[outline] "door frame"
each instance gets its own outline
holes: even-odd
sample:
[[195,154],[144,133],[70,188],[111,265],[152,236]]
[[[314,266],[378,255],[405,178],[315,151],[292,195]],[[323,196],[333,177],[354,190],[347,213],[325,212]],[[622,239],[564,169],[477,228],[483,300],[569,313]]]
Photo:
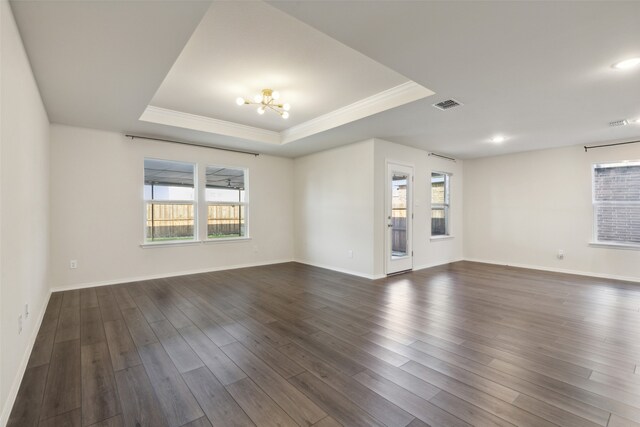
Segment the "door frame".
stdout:
[[[415,165],[411,163],[393,160],[386,158],[385,165],[384,205],[383,216],[384,238],[385,275],[389,275],[413,270],[413,216],[414,201]],[[391,211],[391,199],[390,174],[392,165],[410,169],[411,181],[408,186],[407,197],[407,236],[408,268],[404,268],[392,271],[393,267],[391,253],[391,233],[388,225]]]

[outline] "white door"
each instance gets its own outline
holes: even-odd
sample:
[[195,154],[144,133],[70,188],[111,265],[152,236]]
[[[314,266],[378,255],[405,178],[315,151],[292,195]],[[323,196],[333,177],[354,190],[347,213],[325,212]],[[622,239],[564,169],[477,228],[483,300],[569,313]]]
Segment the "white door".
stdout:
[[392,274],[413,269],[412,234],[412,200],[413,168],[409,166],[391,163],[387,163],[386,206],[386,273]]

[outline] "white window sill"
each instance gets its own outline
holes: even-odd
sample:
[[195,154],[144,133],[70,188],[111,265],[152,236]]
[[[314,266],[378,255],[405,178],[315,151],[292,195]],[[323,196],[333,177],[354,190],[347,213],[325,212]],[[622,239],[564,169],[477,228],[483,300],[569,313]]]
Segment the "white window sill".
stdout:
[[246,241],[250,241],[252,237],[235,237],[233,238],[228,238],[208,239],[203,241],[199,240],[183,241],[169,241],[153,242],[140,244],[140,247],[145,248],[169,247],[182,246],[188,246],[204,244],[236,243]]
[[236,242],[250,241],[252,237],[233,237],[229,238],[216,238],[204,240],[203,243],[208,244],[232,243]]
[[436,241],[453,239],[455,237],[451,235],[443,235],[441,236],[434,236],[430,237],[431,242],[432,241]]
[[614,249],[638,250],[640,250],[640,245],[634,244],[621,243],[613,242],[603,242],[593,241],[588,243],[590,247],[596,247]]
[[198,245],[202,243],[202,241],[196,240],[191,240],[187,241],[166,241],[156,242],[144,243],[139,246],[145,248],[170,247],[175,246],[187,246]]

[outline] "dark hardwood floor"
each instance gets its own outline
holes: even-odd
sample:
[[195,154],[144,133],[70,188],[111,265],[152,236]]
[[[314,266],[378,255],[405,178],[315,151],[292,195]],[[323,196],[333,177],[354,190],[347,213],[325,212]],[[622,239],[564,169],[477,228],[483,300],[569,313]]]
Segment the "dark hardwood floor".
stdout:
[[371,281],[294,263],[177,277],[52,294],[8,425],[12,426],[296,426],[555,426],[640,426],[640,285],[613,281],[466,262],[461,262],[376,281]]

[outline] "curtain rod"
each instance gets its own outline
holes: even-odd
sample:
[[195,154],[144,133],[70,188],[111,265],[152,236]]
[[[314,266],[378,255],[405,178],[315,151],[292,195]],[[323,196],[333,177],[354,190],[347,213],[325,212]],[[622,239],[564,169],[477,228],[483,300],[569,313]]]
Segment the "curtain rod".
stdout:
[[633,140],[635,141],[622,142],[616,143],[604,144],[592,146],[584,146],[584,149],[586,153],[589,149],[591,149],[600,148],[613,146],[624,145],[629,144],[640,143],[640,140]]
[[448,160],[455,162],[456,162],[456,159],[451,157],[446,156],[431,152],[430,153],[429,151],[428,156],[433,156]]
[[233,152],[243,154],[258,156],[261,154],[253,152],[213,146],[201,143],[190,142],[174,140],[143,136],[129,134],[125,134],[125,137],[131,138],[131,140],[137,139],[150,140],[169,143],[173,143],[194,146],[208,148],[225,151]]

